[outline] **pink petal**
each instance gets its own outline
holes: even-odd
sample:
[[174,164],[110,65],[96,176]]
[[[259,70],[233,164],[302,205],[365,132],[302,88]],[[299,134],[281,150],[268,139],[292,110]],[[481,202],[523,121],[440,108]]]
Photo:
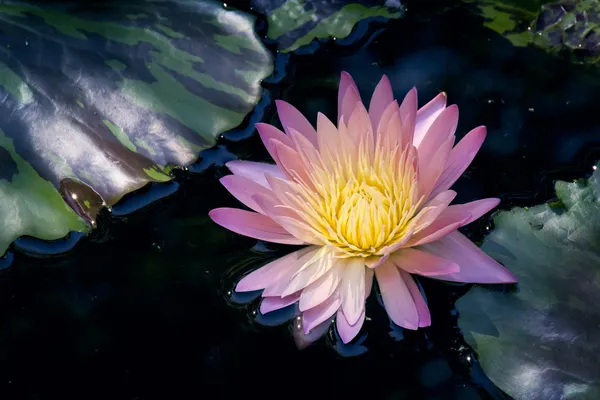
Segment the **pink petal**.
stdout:
[[346,123],[354,108],[357,102],[361,102],[359,91],[355,83],[350,74],[346,72],[342,72],[341,74],[338,92],[338,122],[342,119],[342,115],[346,117]]
[[251,196],[259,194],[268,198],[275,199],[275,197],[271,190],[267,189],[263,186],[247,178],[237,175],[229,175],[220,179],[221,184],[237,199],[245,205],[253,210],[262,214],[266,214]]
[[418,314],[419,320],[418,327],[426,327],[431,325],[431,316],[428,308],[419,289],[414,280],[410,274],[404,271],[400,270],[400,273],[405,283],[408,288],[415,303]]
[[481,146],[486,136],[486,129],[483,125],[471,131],[452,149],[446,162],[444,170],[435,185],[432,195],[450,188],[463,173],[471,163]]
[[437,150],[434,155],[427,164],[422,164],[421,159],[419,159],[419,193],[427,198],[431,198],[431,193],[436,184],[443,172],[446,164],[446,161],[451,151],[455,138],[454,136],[450,136]]
[[340,307],[341,301],[336,290],[336,293],[324,302],[313,308],[307,310],[302,314],[303,328],[305,334],[307,334],[313,329],[326,320],[331,319]]
[[387,261],[389,257],[389,254],[386,254],[382,256],[371,256],[366,258],[365,261],[365,265],[369,268],[373,269],[378,267]]
[[391,256],[391,262],[401,269],[412,274],[416,274],[424,276],[432,276],[450,274],[455,273],[459,271],[459,266],[451,261],[434,255],[425,251],[412,248],[406,248],[398,251]]
[[303,289],[310,285],[319,279],[333,267],[333,258],[329,252],[318,251],[313,258],[309,260],[302,266],[298,270],[291,279],[287,287],[282,294],[282,296],[287,296]]
[[471,213],[471,217],[463,224],[463,226],[468,224],[478,219],[485,214],[494,208],[500,203],[500,199],[496,198],[489,198],[485,199],[482,199],[467,203],[463,204],[449,206],[448,208],[452,210],[458,210],[461,212]]
[[289,294],[284,293],[289,286],[291,280],[299,270],[305,266],[309,262],[311,262],[319,252],[320,248],[319,246],[310,246],[302,250],[306,250],[298,255],[296,258],[289,261],[291,264],[287,270],[287,274],[278,276],[278,279],[271,282],[265,288],[262,294],[263,297],[284,297]]
[[435,120],[446,107],[447,99],[446,94],[442,92],[429,102],[417,111],[415,132],[413,140],[413,145],[418,147],[429,129]]
[[365,311],[364,308],[357,322],[353,325],[349,323],[342,310],[341,309],[337,311],[336,322],[336,326],[341,339],[342,339],[343,343],[348,343],[357,336],[364,323],[365,319]]
[[286,255],[271,262],[245,276],[236,286],[235,291],[240,292],[246,292],[264,289],[283,279],[287,279],[287,277],[293,273],[293,269],[297,260],[304,256],[309,252],[314,251],[314,248],[308,247]]
[[429,166],[441,145],[447,141],[450,136],[454,135],[457,127],[459,114],[457,105],[452,105],[449,107],[445,108],[435,120],[418,146],[419,170],[423,171]]
[[394,101],[385,109],[378,124],[373,126],[377,128],[376,133],[376,146],[381,147],[387,151],[394,148],[402,140],[402,122],[400,118],[400,113],[398,103]]
[[450,204],[457,194],[455,191],[449,190],[439,194],[435,197],[427,202],[421,211],[420,211],[415,218],[415,232],[419,232],[434,222]]
[[263,215],[239,209],[229,208],[218,208],[210,211],[209,216],[214,222],[236,233],[253,238],[275,243],[300,245],[305,243],[304,241],[294,237],[272,219]]
[[432,242],[441,238],[456,230],[463,225],[471,218],[471,214],[464,210],[456,209],[446,208],[435,221],[426,228],[411,237],[404,247],[412,247]]
[[286,231],[293,236],[306,243],[317,245],[324,244],[316,235],[316,231],[308,225],[296,217],[280,216],[272,216],[273,220],[277,223]]
[[390,104],[394,101],[393,92],[390,81],[386,75],[383,76],[373,92],[369,107],[369,115],[373,127],[378,127],[382,116]]
[[281,100],[276,100],[275,102],[279,118],[286,133],[289,135],[289,129],[292,128],[304,135],[310,142],[317,146],[317,134],[315,129],[310,123],[302,114],[302,113],[290,104]]
[[339,144],[340,140],[338,131],[335,125],[322,113],[318,113],[317,120],[318,148],[326,162],[329,158],[334,158],[337,156],[339,149]]
[[416,120],[416,115],[418,107],[418,100],[416,88],[412,88],[405,97],[399,108],[401,121],[402,121],[402,145],[403,149],[407,145],[413,143],[414,132]]
[[400,271],[393,264],[389,263],[375,269],[375,273],[386,311],[394,323],[405,328],[415,330],[418,328],[419,320],[418,312],[416,306],[409,289],[400,274]]
[[260,308],[259,309],[260,313],[265,314],[277,310],[284,308],[296,302],[300,299],[300,292],[292,294],[286,297],[264,297],[261,302]]
[[[299,219],[299,217],[297,213],[289,207],[281,204],[271,191],[271,193],[269,196],[259,193],[252,195],[251,198],[262,211],[263,214],[275,220],[280,217],[285,217]],[[280,224],[283,228],[287,230],[285,226]]]
[[249,179],[267,188],[270,188],[265,176],[266,172],[276,177],[285,178],[285,176],[277,165],[241,160],[235,160],[226,163],[226,165],[233,174]]
[[348,131],[356,145],[359,146],[361,143],[370,151],[374,148],[374,138],[372,125],[367,110],[361,102],[358,102],[348,120]]
[[373,280],[374,274],[374,270],[372,269],[365,269],[365,300],[368,298],[372,291]]
[[351,258],[351,259],[340,261],[340,265],[343,261],[345,263],[339,267],[344,268],[342,280],[340,286],[340,295],[342,303],[342,308],[349,323],[353,325],[357,322],[365,306],[365,269],[364,260],[357,258]]
[[332,296],[335,291],[338,287],[344,271],[334,266],[333,268],[303,290],[300,298],[299,309],[302,311],[315,307],[325,301]]
[[486,254],[481,250],[460,232],[454,232],[437,241],[422,246],[422,249],[433,254],[447,259],[454,262],[459,265],[460,271],[456,273],[446,275],[436,276],[435,279],[439,279],[457,282],[478,283],[517,283],[517,277],[510,271]]
[[311,179],[307,173],[305,164],[303,163],[301,158],[296,151],[280,142],[276,140],[272,140],[277,156],[277,164],[289,179],[306,185],[312,187]]
[[288,146],[293,147],[292,140],[281,131],[275,127],[271,125],[264,123],[256,123],[255,126],[265,147],[273,159],[276,159],[277,157],[274,146],[271,142],[272,139],[278,140]]

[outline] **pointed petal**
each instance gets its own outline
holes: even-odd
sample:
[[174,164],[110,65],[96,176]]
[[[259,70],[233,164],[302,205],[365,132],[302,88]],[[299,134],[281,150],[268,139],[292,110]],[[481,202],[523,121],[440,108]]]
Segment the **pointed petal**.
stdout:
[[236,233],[253,238],[275,243],[288,244],[304,244],[305,242],[293,236],[272,219],[260,214],[239,209],[229,208],[218,208],[210,211],[209,216],[214,222]]
[[265,314],[277,310],[284,308],[298,301],[300,298],[301,293],[299,292],[290,295],[285,297],[277,297],[279,296],[271,297],[264,297],[261,302],[260,308],[259,309],[260,313]]
[[436,184],[443,172],[446,164],[446,161],[450,153],[455,140],[454,136],[450,136],[437,150],[434,155],[427,164],[422,164],[419,158],[419,193],[427,198],[431,198],[431,193]]
[[365,306],[365,269],[364,260],[360,258],[352,258],[340,261],[340,265],[343,261],[344,265],[339,266],[345,271],[340,285],[340,295],[342,302],[342,308],[349,323],[353,325],[357,322]]
[[277,158],[273,145],[271,142],[272,139],[278,140],[288,146],[293,147],[292,140],[281,131],[275,127],[271,125],[264,123],[256,123],[255,126],[264,145],[267,150],[273,159]]
[[415,232],[418,232],[424,229],[435,221],[449,205],[457,195],[456,191],[449,190],[439,194],[427,202],[423,208],[414,218],[415,224]]
[[335,125],[322,113],[318,113],[317,120],[318,148],[326,162],[330,158],[334,158],[337,156],[339,149],[339,142],[340,140],[338,131]]
[[331,319],[340,307],[341,303],[337,290],[329,299],[315,307],[307,310],[302,314],[303,328],[305,334],[308,334],[313,329],[326,320]]
[[381,148],[387,151],[394,148],[402,139],[402,120],[401,122],[399,107],[397,102],[393,101],[385,110],[381,116],[378,125],[374,125],[376,128],[376,144],[377,148]]
[[267,264],[245,276],[236,286],[235,291],[240,292],[246,292],[264,289],[283,279],[285,279],[293,273],[296,261],[307,254],[316,250],[316,247],[307,247],[286,255]]
[[375,270],[375,274],[379,286],[386,311],[394,323],[405,328],[415,330],[418,328],[419,318],[417,308],[410,292],[398,269],[392,263],[387,263]]
[[419,327],[426,327],[431,325],[431,316],[427,305],[417,285],[414,280],[410,274],[404,271],[400,270],[400,273],[405,283],[408,288],[415,303],[417,310],[419,318]]
[[500,203],[500,199],[496,198],[486,198],[463,204],[449,206],[448,208],[451,210],[458,210],[459,212],[470,213],[471,217],[463,224],[463,226],[468,224],[478,219],[485,214],[494,208]]
[[245,205],[253,210],[262,214],[266,214],[251,196],[259,194],[267,198],[276,199],[272,191],[257,183],[247,178],[236,175],[229,175],[220,179],[221,184],[237,199]]
[[451,274],[459,271],[459,267],[458,264],[444,258],[439,257],[427,252],[413,248],[406,248],[398,251],[392,255],[390,261],[399,268],[407,272],[424,276],[431,276]]
[[300,298],[299,309],[302,311],[315,307],[325,301],[332,296],[335,291],[338,287],[343,275],[343,270],[335,266],[317,280],[304,289]]
[[303,162],[297,151],[288,146],[284,145],[283,143],[276,140],[271,140],[275,149],[277,156],[276,162],[288,179],[307,185],[311,185],[311,180],[306,170],[306,166]]
[[446,275],[436,276],[435,279],[448,280],[448,281],[474,283],[517,283],[517,277],[511,272],[499,263],[486,254],[460,232],[454,232],[441,239],[423,246],[421,248],[426,251],[454,262],[459,265],[460,271],[456,273]]
[[418,147],[427,132],[435,120],[446,107],[447,99],[446,93],[442,92],[429,102],[417,111],[415,132],[413,140],[413,145]]
[[344,344],[348,343],[357,336],[364,323],[365,319],[365,311],[364,308],[359,318],[356,323],[352,325],[349,323],[342,310],[340,309],[337,313],[336,320],[336,324],[337,330]]
[[386,254],[382,256],[371,256],[366,258],[365,261],[365,265],[369,268],[373,269],[378,267],[387,261],[389,257],[389,254]]
[[282,296],[287,296],[295,292],[300,291],[319,279],[333,267],[333,259],[330,252],[323,248],[314,254],[316,256],[309,260],[302,266],[298,270],[291,279],[289,284],[282,294]]
[[389,105],[394,101],[393,92],[390,81],[386,75],[383,76],[373,92],[369,107],[369,113],[370,119],[374,128],[378,127],[381,117]]
[[471,214],[465,210],[446,208],[437,219],[424,229],[411,237],[403,247],[411,247],[425,244],[439,239],[458,229],[458,228],[462,226],[471,218]]
[[357,146],[359,146],[362,142],[366,149],[370,151],[374,148],[374,139],[373,130],[368,112],[362,103],[358,102],[348,120],[348,132]]
[[418,100],[416,88],[412,88],[405,97],[399,108],[400,112],[400,116],[402,123],[402,148],[413,142],[414,132],[416,120],[416,115],[418,107]]
[[299,110],[287,102],[280,100],[276,100],[275,102],[280,121],[286,133],[289,135],[289,128],[294,129],[304,135],[313,145],[317,146],[317,134],[315,129]]
[[276,280],[272,282],[267,286],[265,288],[262,294],[263,297],[285,297],[285,296],[294,293],[284,293],[289,286],[292,279],[298,272],[302,268],[317,257],[321,248],[320,246],[309,246],[305,252],[300,253],[296,259],[292,259],[286,275],[281,276]]
[[[418,147],[419,167],[419,171],[425,171],[432,162],[442,144],[447,142],[448,138],[454,135],[457,127],[459,114],[457,105],[451,105],[451,106],[443,110],[433,123]],[[443,160],[445,163],[447,155]],[[451,148],[447,150],[449,152]]]
[[341,120],[342,116],[346,115],[346,121],[347,121],[357,102],[361,102],[361,101],[358,89],[350,74],[343,72],[341,74],[338,92],[338,122]]
[[295,219],[300,220],[300,218],[296,212],[289,207],[281,204],[272,192],[270,196],[267,196],[261,193],[258,193],[251,196],[251,198],[262,211],[263,214],[273,219],[280,224],[283,228],[287,230],[279,221],[276,221],[277,218],[282,217],[294,218]]
[[282,215],[272,217],[274,221],[278,224],[287,232],[294,237],[297,238],[305,243],[316,245],[321,245],[322,241],[316,236],[316,232],[309,226],[305,223],[296,218],[287,216],[280,216]]
[[486,129],[483,125],[469,132],[451,151],[446,162],[443,172],[437,181],[434,188],[432,195],[448,189],[455,183],[471,163],[479,150],[486,136]]
[[270,188],[265,176],[266,172],[276,177],[285,178],[285,176],[277,165],[241,160],[235,160],[226,163],[226,165],[233,174],[247,178],[267,188]]

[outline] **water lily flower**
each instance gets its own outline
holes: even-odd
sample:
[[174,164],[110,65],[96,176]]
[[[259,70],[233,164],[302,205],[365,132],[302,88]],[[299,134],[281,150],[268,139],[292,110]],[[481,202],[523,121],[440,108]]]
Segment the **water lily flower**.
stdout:
[[499,199],[490,198],[450,206],[457,193],[449,189],[470,164],[485,139],[486,129],[482,126],[473,129],[454,147],[459,110],[456,105],[446,106],[446,94],[442,93],[418,110],[417,89],[410,90],[400,105],[394,99],[389,79],[384,75],[374,91],[368,109],[363,105],[357,87],[349,74],[342,73],[339,89],[337,126],[319,112],[316,130],[298,110],[286,102],[278,101],[276,107],[285,133],[271,125],[260,123],[256,126],[262,140],[276,164],[235,160],[226,165],[234,174],[222,178],[221,182],[232,195],[253,211],[221,207],[211,211],[210,216],[216,223],[236,233],[269,242],[306,246],[247,274],[237,285],[236,292],[263,290],[260,311],[264,314],[298,302],[303,332],[308,335],[314,328],[328,326],[334,318],[339,335],[345,344],[359,333],[365,319],[365,302],[376,278],[385,309],[394,324],[413,330],[431,325],[431,317],[427,306],[412,274],[449,281],[479,283],[514,283],[517,279],[510,271],[484,253],[457,229],[470,223],[497,206]]

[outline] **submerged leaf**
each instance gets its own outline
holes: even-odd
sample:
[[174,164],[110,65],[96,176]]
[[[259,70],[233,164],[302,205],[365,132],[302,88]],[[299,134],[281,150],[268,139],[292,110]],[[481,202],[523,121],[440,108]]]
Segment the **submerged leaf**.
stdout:
[[518,293],[503,293],[475,286],[456,303],[460,313],[459,324],[465,334],[466,339],[476,350],[485,372],[501,388],[516,398],[543,400],[552,398],[569,399],[600,399],[600,270],[600,174],[596,171],[589,180],[582,180],[571,183],[557,182],[556,187],[559,202],[499,213],[495,218],[495,229],[485,240],[481,248],[505,265],[520,278]]
[[[103,204],[112,205],[125,195],[149,183],[169,181],[169,165],[187,165],[195,161],[200,150],[213,145],[218,135],[239,125],[259,100],[262,91],[260,82],[272,72],[272,56],[261,43],[254,30],[254,17],[223,7],[222,3],[179,0],[160,1],[140,0],[107,2],[55,2],[38,6],[31,2],[13,1],[0,3],[0,256],[17,236],[28,235],[44,239],[57,239],[72,231],[85,231]],[[58,188],[77,212],[73,212],[61,199]]]
[[268,38],[275,40],[279,45],[281,51],[286,52],[293,51],[303,46],[311,43],[314,39],[339,38],[346,38],[359,21],[374,17],[393,18],[398,18],[402,16],[401,2],[397,0],[378,1],[370,0],[356,0],[352,2],[345,0],[289,0],[285,1],[275,0],[253,0],[254,8],[267,16],[269,25]]

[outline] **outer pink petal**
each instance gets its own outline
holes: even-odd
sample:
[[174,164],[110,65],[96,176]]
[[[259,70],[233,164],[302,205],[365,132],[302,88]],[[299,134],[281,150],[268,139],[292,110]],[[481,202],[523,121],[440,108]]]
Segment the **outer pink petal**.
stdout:
[[394,323],[405,328],[415,330],[418,328],[419,320],[418,312],[416,306],[409,289],[400,274],[400,271],[391,262],[376,269],[375,272],[383,300],[386,311]]
[[285,176],[277,165],[241,160],[234,160],[225,164],[231,170],[233,174],[247,178],[267,188],[270,188],[265,175],[267,173],[280,178],[285,179]]
[[315,282],[330,270],[333,266],[333,259],[329,254],[321,255],[317,252],[315,255],[316,259],[314,258],[310,260],[297,271],[291,279],[287,287],[282,294],[282,296],[287,296],[305,288]]
[[284,308],[296,302],[300,299],[300,292],[284,297],[264,297],[261,302],[259,310],[262,314],[265,314],[277,310]]
[[322,276],[316,281],[303,290],[300,298],[299,309],[302,311],[315,307],[325,301],[330,297],[331,297],[338,287],[343,275],[343,270],[335,267],[335,266]]
[[263,215],[239,209],[229,208],[218,208],[210,211],[209,216],[214,222],[232,231],[242,235],[274,243],[289,244],[296,244],[294,245],[304,244],[305,242],[293,236],[272,219]]
[[418,146],[419,170],[422,171],[426,169],[432,161],[441,145],[447,141],[450,136],[454,135],[457,127],[459,114],[457,105],[452,105],[449,107],[445,108],[435,120]]
[[443,172],[448,157],[455,139],[454,136],[450,136],[444,143],[442,143],[428,164],[422,164],[419,158],[419,186],[420,194],[429,198],[433,197],[431,193],[436,183]]
[[302,253],[298,252],[298,256],[294,259],[290,260],[291,265],[286,271],[288,272],[284,275],[278,276],[278,279],[273,281],[267,286],[265,288],[262,294],[263,297],[285,297],[285,291],[289,286],[291,281],[295,274],[309,262],[314,259],[318,252],[320,247],[318,246],[309,246]]
[[316,245],[320,245],[323,243],[316,235],[314,230],[304,222],[300,220],[296,217],[282,216],[274,216],[273,218],[284,230],[288,232],[295,237],[301,240],[305,243],[308,243]]
[[364,323],[365,319],[365,311],[364,308],[357,322],[352,325],[349,323],[342,310],[341,309],[337,311],[336,322],[336,326],[343,343],[348,343],[357,336]]
[[294,129],[302,134],[317,147],[317,134],[315,129],[310,123],[302,114],[302,113],[290,104],[281,100],[276,100],[276,107],[278,112],[279,118],[286,133],[289,135],[289,128]]
[[373,92],[369,107],[369,114],[373,128],[378,128],[381,117],[389,105],[394,101],[393,92],[390,81],[386,75],[383,76]]
[[442,92],[429,102],[417,111],[415,132],[413,140],[413,145],[418,147],[425,136],[425,135],[435,120],[446,107],[447,99],[446,94]]
[[500,199],[496,198],[486,198],[463,204],[449,206],[448,208],[452,211],[456,210],[459,212],[467,212],[471,214],[471,216],[463,225],[463,226],[468,224],[478,219],[485,214],[494,208],[500,203]]
[[451,187],[467,168],[471,163],[481,146],[486,136],[486,129],[483,125],[470,131],[452,150],[446,162],[444,170],[435,185],[432,196]]
[[416,115],[418,107],[418,103],[417,88],[412,88],[405,97],[399,108],[400,112],[400,116],[402,123],[402,145],[403,149],[407,145],[413,143],[414,132],[416,120]]
[[446,208],[438,218],[429,226],[411,237],[411,239],[402,247],[412,247],[432,242],[441,238],[456,230],[463,225],[471,218],[471,214],[463,210]]
[[449,190],[439,194],[427,202],[423,208],[417,215],[415,218],[415,232],[419,232],[434,222],[450,204],[457,194],[455,191]]
[[265,289],[267,287],[281,280],[286,280],[293,272],[296,265],[296,261],[307,254],[308,252],[316,250],[314,248],[308,247],[286,255],[271,262],[245,276],[237,285],[235,289],[238,292],[245,292]]
[[326,320],[331,319],[340,307],[341,302],[336,290],[336,293],[324,302],[315,307],[305,311],[302,315],[304,333],[307,334],[313,329]]
[[310,178],[306,170],[306,166],[303,162],[297,151],[276,140],[272,140],[278,159],[277,160],[278,165],[289,179],[297,182],[301,182],[307,185],[312,185]]
[[349,118],[347,128],[348,126],[348,131],[357,146],[358,146],[362,143],[370,152],[374,146],[374,138],[372,125],[367,111],[362,102],[358,102]]
[[342,308],[349,323],[353,325],[357,322],[365,306],[365,269],[364,260],[360,258],[353,258],[340,261],[340,268],[343,268],[343,275],[340,287],[340,296],[342,303]]
[[402,122],[400,116],[399,106],[396,100],[390,103],[381,116],[378,125],[373,125],[376,130],[376,147],[384,149],[384,151],[395,148],[396,145],[402,141]]
[[341,72],[340,82],[338,90],[338,123],[345,115],[346,123],[356,104],[356,103],[361,101],[358,89],[350,74],[346,72]]
[[411,294],[416,306],[419,318],[419,327],[426,327],[431,325],[431,316],[427,306],[419,289],[414,280],[410,274],[406,272],[401,270],[400,273]]
[[432,276],[450,274],[458,272],[459,268],[458,264],[446,259],[434,255],[425,251],[412,248],[405,248],[407,249],[402,249],[393,254],[390,261],[396,265],[399,268],[407,272],[424,276]]
[[262,214],[266,214],[252,197],[255,195],[259,194],[267,198],[276,199],[272,191],[257,183],[247,178],[236,175],[229,175],[220,179],[221,184],[237,199],[245,205],[253,210]]
[[330,158],[334,158],[338,155],[340,139],[338,131],[335,125],[322,113],[318,113],[317,118],[318,148],[326,163]]
[[422,246],[423,250],[452,261],[459,265],[460,271],[452,274],[437,276],[435,278],[449,281],[473,283],[517,283],[517,277],[507,269],[482,251],[466,237],[459,232],[454,232],[439,240]]
[[277,140],[283,143],[288,146],[293,147],[292,140],[281,131],[275,127],[271,125],[264,123],[257,123],[255,125],[263,143],[265,147],[273,159],[277,159],[275,149],[271,141],[273,139]]

